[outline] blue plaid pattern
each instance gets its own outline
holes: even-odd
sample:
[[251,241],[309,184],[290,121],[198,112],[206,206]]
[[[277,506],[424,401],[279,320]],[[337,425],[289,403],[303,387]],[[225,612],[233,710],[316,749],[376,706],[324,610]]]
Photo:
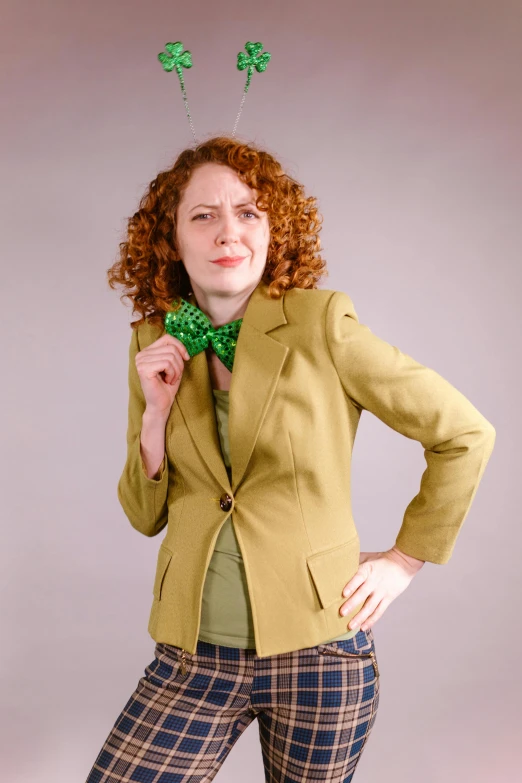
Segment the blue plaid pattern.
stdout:
[[372,630],[367,629],[350,638],[268,657],[258,657],[255,650],[216,645],[199,640],[194,655],[167,643],[156,643],[155,656],[113,726],[88,776],[86,783],[204,783],[212,780],[240,735],[253,720],[257,719],[266,780],[275,783],[302,783],[306,781],[332,781],[350,783],[373,726],[378,709],[380,679]]

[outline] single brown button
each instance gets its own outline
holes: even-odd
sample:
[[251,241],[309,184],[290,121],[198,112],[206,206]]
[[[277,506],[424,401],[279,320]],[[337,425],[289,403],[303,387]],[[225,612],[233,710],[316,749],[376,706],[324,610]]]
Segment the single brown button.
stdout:
[[232,498],[228,493],[224,493],[220,498],[220,506],[223,510],[227,511],[231,509],[232,503]]

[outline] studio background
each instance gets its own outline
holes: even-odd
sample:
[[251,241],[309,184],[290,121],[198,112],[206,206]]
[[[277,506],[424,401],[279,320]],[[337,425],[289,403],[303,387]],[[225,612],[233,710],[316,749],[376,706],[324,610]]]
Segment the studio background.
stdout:
[[[349,293],[361,320],[378,335],[439,372],[470,399],[497,429],[495,448],[449,564],[427,564],[373,627],[382,679],[379,714],[355,775],[356,783],[452,783],[466,778],[478,783],[511,783],[520,775],[521,615],[520,435],[522,128],[522,3],[508,0],[472,0],[340,2],[189,3],[94,0],[90,2],[4,0],[1,39],[2,142],[1,215],[3,373],[0,388],[3,417],[1,481],[2,775],[10,783],[82,783],[108,733],[153,655],[154,643],[147,631],[156,556],[163,534],[149,540],[132,529],[117,500],[116,487],[126,457],[127,379],[130,310],[106,284],[106,269],[114,262],[125,226],[148,183],[193,141],[176,73],[165,74],[156,57],[167,42],[179,40],[192,52],[194,68],[184,71],[188,100],[198,138],[232,131],[246,79],[234,64],[246,41],[261,41],[273,57],[264,74],[254,74],[236,133],[272,151],[318,201],[324,220],[321,238],[330,273],[319,286]],[[425,468],[422,446],[397,434],[364,411],[353,454],[353,509],[363,552],[390,549]],[[240,738],[215,779],[221,783],[264,781],[256,721]]]

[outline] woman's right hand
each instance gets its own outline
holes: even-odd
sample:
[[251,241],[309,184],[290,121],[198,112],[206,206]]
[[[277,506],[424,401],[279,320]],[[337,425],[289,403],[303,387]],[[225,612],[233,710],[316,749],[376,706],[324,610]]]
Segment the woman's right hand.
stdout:
[[180,384],[184,369],[184,361],[190,359],[190,355],[182,342],[166,332],[157,340],[136,354],[135,359],[138,374],[144,395],[147,409],[168,416]]

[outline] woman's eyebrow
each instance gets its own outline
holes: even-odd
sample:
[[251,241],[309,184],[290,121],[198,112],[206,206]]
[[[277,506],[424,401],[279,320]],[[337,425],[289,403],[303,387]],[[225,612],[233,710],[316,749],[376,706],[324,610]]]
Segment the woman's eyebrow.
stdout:
[[[202,208],[216,209],[219,208],[219,205],[211,204],[198,204],[190,209],[191,212],[193,209]],[[235,208],[254,205],[254,201],[246,201],[248,202],[243,202],[235,204],[234,207]]]

